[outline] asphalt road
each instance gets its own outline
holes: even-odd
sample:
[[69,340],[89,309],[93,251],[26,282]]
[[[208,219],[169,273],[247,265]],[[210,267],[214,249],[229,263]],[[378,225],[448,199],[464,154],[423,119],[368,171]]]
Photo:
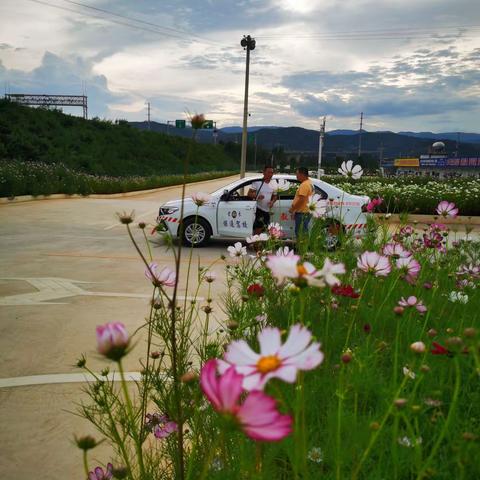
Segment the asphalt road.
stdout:
[[[142,324],[147,315],[151,285],[144,277],[144,268],[123,226],[116,217],[116,212],[135,210],[135,220],[153,224],[161,203],[180,197],[180,187],[170,187],[159,192],[124,198],[46,200],[0,206],[0,478],[7,480],[42,480],[83,478],[81,453],[72,443],[72,436],[95,432],[87,422],[69,413],[82,398],[82,376],[74,365],[81,354],[86,352],[90,368],[97,372],[109,364],[95,353],[96,341],[95,326],[111,321],[121,321],[131,333]],[[217,262],[231,242],[218,242],[194,251],[190,278],[196,278],[198,261],[204,266]],[[147,228],[154,258],[160,266],[173,266],[173,256]],[[223,186],[229,180],[221,179],[187,186],[187,194],[202,191],[210,192]],[[127,371],[137,372],[145,343],[140,340],[124,366]],[[100,464],[108,460],[108,448],[101,446],[93,452]],[[185,295],[186,255],[182,263],[180,295]],[[143,234],[133,223],[133,232],[145,252]],[[212,268],[220,275],[218,285],[222,284],[222,267]],[[221,289],[213,288],[214,300]],[[217,319],[221,320],[222,312],[216,308]],[[199,296],[205,298],[207,293],[201,289]]]

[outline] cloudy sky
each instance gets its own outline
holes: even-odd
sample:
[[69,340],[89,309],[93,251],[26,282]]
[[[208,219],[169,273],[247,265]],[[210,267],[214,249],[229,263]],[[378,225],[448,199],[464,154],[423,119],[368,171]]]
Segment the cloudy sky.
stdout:
[[145,120],[147,102],[151,103],[152,119],[163,122],[185,117],[186,112],[204,113],[220,127],[242,123],[245,56],[239,42],[245,33],[255,37],[258,46],[251,54],[249,125],[265,125],[317,127],[319,116],[327,115],[327,130],[338,128],[358,128],[359,116],[363,110],[366,130],[463,131],[480,131],[480,5],[476,0],[95,0],[0,0],[0,80],[2,87],[11,93],[81,94],[86,87],[90,116],[113,119]]

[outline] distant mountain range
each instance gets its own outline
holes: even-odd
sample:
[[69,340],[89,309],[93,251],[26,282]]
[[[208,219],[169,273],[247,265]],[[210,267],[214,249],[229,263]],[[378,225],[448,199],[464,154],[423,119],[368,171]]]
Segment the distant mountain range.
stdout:
[[[426,133],[406,132],[395,133],[390,131],[368,132],[362,130],[361,140],[362,154],[369,154],[376,157],[415,156],[427,153],[433,141],[441,140],[446,144],[446,152],[453,155],[457,147],[457,133]],[[319,131],[297,127],[249,126],[250,142],[269,150],[279,146],[287,152],[294,152],[315,155],[318,151]],[[326,133],[324,148],[325,155],[353,156],[358,154],[359,140],[359,132],[352,130],[334,130]],[[459,154],[461,156],[480,156],[480,134],[460,132]],[[242,131],[241,127],[233,126],[217,130],[217,142],[228,142],[241,143]],[[193,136],[191,128],[177,129],[173,126],[155,122],[151,122],[150,126],[151,130],[177,136],[188,137]],[[198,142],[206,143],[214,143],[213,130],[198,130],[197,135]],[[132,126],[144,130],[148,128],[147,122],[129,122]]]

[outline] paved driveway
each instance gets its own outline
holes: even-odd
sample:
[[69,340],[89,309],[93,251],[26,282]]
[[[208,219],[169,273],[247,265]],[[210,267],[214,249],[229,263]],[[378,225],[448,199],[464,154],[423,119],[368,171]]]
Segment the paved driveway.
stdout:
[[[97,371],[106,366],[106,362],[95,354],[95,326],[110,321],[122,321],[131,332],[141,325],[147,313],[151,286],[144,276],[144,269],[126,233],[125,227],[118,222],[115,212],[136,210],[136,219],[150,223],[154,222],[160,203],[180,196],[180,187],[171,188],[141,196],[112,199],[74,199],[38,201],[0,206],[0,478],[7,480],[42,480],[83,478],[81,452],[70,443],[74,434],[94,433],[87,422],[68,413],[82,397],[82,375],[74,365],[81,353],[88,353],[90,367]],[[194,250],[192,278],[196,277],[197,256],[202,266],[218,261],[229,242],[217,242],[206,248]],[[161,265],[173,265],[171,254],[157,241],[152,246],[153,257]],[[221,179],[188,186],[187,193],[217,190],[229,180]],[[137,372],[144,342],[139,342],[135,351],[128,357],[125,369]],[[101,446],[93,452],[101,463],[108,459],[108,448]],[[144,246],[141,231],[134,227],[135,235]],[[180,295],[185,295],[184,275]],[[187,264],[185,257],[181,267],[184,273]],[[206,296],[206,291],[200,291],[200,297]]]

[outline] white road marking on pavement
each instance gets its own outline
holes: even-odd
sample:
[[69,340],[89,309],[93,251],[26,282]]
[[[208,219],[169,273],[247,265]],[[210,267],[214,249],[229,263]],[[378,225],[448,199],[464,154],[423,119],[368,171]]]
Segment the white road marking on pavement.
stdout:
[[[97,379],[91,374],[77,373],[71,374],[51,374],[6,378],[0,378],[0,388],[16,387],[37,385],[71,383],[76,383],[93,382]],[[137,381],[141,380],[141,372],[125,372],[126,381]],[[97,374],[101,379],[108,380],[120,381],[120,376],[118,372],[110,372],[107,376],[103,376]]]
[[[94,292],[88,291],[74,284],[75,283],[98,283],[96,282],[89,282],[67,279],[51,277],[41,278],[27,278],[11,277],[9,278],[0,278],[0,280],[22,280],[27,282],[38,290],[38,292],[6,296],[0,298],[0,306],[37,305],[48,305],[65,304],[65,302],[51,302],[54,300],[77,296],[110,297],[135,298],[143,298],[148,299],[152,297],[152,294],[109,292]],[[178,300],[194,300],[194,297],[188,296],[178,296]],[[196,300],[203,301],[204,297],[197,297]]]
[[[152,210],[150,211],[137,216],[137,215],[134,216],[134,220],[137,220],[146,216],[150,215],[154,213],[158,213],[158,208],[154,210]],[[106,230],[110,230],[116,227],[121,226],[123,225],[119,221],[114,224],[104,228],[105,232]]]

